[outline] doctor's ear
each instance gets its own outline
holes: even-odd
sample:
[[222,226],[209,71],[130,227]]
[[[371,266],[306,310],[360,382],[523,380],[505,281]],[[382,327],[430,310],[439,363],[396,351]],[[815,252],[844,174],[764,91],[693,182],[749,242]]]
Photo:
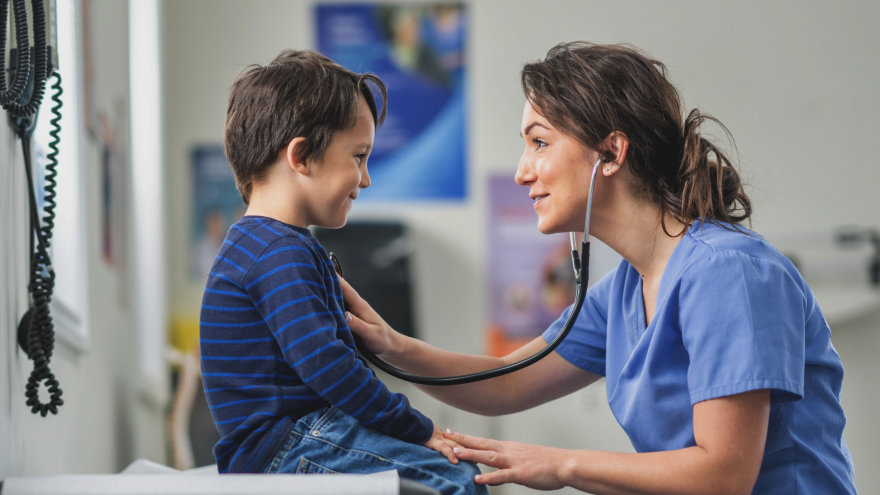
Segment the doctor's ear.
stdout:
[[309,167],[306,159],[303,158],[306,144],[306,139],[303,137],[296,137],[290,141],[286,147],[282,151],[285,160],[288,166],[294,171],[303,174],[309,174]]
[[622,131],[612,131],[600,144],[600,149],[605,150],[601,152],[602,168],[603,174],[607,176],[612,175],[620,169],[626,159],[629,143],[629,139]]

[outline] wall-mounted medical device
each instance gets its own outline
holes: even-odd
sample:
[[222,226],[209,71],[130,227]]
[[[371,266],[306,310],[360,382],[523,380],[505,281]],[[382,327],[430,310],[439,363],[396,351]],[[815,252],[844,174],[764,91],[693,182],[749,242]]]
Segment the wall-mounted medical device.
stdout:
[[[60,385],[49,368],[54,346],[54,327],[50,311],[55,276],[50,255],[55,206],[58,146],[60,141],[61,80],[57,68],[57,42],[55,16],[55,0],[0,0],[1,23],[0,32],[0,103],[8,116],[8,123],[21,141],[26,171],[29,208],[30,265],[28,286],[29,308],[21,319],[18,329],[18,343],[33,363],[33,369],[28,379],[25,392],[27,403],[33,413],[45,416],[50,412],[55,414],[62,403]],[[52,127],[45,170],[34,170],[31,138],[45,91],[47,80],[54,76],[50,123]],[[35,174],[43,174],[42,208],[38,205]],[[48,400],[44,402],[40,395],[41,383],[47,388]],[[11,43],[7,49],[7,38]]]
[[872,248],[872,253],[867,267],[869,276],[870,283],[875,287],[880,287],[880,232],[872,228],[847,227],[839,229],[836,235],[837,242],[843,246],[851,247],[868,243]]

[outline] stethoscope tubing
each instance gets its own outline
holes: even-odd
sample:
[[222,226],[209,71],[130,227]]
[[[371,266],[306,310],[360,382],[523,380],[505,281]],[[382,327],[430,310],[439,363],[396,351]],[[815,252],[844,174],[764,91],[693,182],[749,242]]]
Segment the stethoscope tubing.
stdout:
[[[566,337],[573,327],[583,305],[586,294],[586,281],[588,277],[588,263],[582,263],[580,275],[583,281],[577,283],[575,302],[562,329],[550,343],[538,352],[522,360],[504,366],[489,370],[455,376],[443,377],[431,377],[412,374],[388,364],[359,344],[358,352],[373,365],[392,376],[409,382],[423,385],[442,386],[460,385],[489,379],[511,373],[531,365],[550,354]],[[587,258],[580,258],[589,260],[589,242],[584,242],[582,246],[582,252]]]
[[[572,329],[585,301],[589,276],[590,245],[589,240],[589,228],[594,189],[598,170],[602,161],[601,157],[595,164],[591,174],[587,204],[583,241],[581,245],[580,253],[578,253],[574,231],[570,235],[572,261],[576,279],[576,290],[575,301],[562,329],[550,343],[535,354],[516,362],[494,369],[448,377],[432,377],[413,374],[390,365],[368,350],[356,339],[359,355],[382,371],[397,378],[416,384],[434,386],[448,386],[465,384],[490,379],[517,371],[533,364],[547,356],[565,339]],[[342,274],[337,262],[336,269]],[[335,261],[335,256],[330,255]]]

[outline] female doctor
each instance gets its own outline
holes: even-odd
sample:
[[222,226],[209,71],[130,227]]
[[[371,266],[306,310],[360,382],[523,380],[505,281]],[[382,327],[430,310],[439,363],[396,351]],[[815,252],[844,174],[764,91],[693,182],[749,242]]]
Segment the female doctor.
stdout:
[[[590,173],[599,166],[589,232],[624,257],[618,268],[592,286],[572,332],[550,356],[525,369],[486,381],[448,387],[423,387],[430,395],[456,407],[487,416],[524,410],[576,391],[604,376],[611,409],[638,453],[569,450],[479,438],[450,432],[459,458],[498,468],[475,478],[485,484],[516,483],[543,490],[569,486],[592,493],[735,494],[855,494],[853,467],[843,436],[845,421],[839,398],[843,372],[841,362],[830,341],[830,330],[809,288],[792,264],[757,234],[739,224],[751,216],[750,202],[729,159],[699,132],[704,121],[715,120],[694,109],[684,119],[678,92],[665,77],[665,65],[628,46],[572,43],[555,46],[544,60],[524,66],[521,79],[526,99],[520,130],[525,146],[515,177],[533,199],[540,233],[579,231],[584,224]],[[503,358],[448,352],[393,331],[348,284],[343,284],[352,328],[375,354],[398,368],[426,376],[456,375],[503,366],[537,352],[559,332],[570,308],[538,338]]]

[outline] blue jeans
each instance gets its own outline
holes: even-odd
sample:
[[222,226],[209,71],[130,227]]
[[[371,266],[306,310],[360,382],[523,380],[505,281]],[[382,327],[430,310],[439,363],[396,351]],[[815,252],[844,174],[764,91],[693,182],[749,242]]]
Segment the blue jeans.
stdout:
[[395,469],[402,478],[411,479],[438,490],[444,495],[487,494],[486,486],[474,484],[473,477],[480,472],[474,463],[463,461],[453,465],[444,455],[431,449],[394,438],[361,425],[355,420],[336,408],[326,407],[308,414],[297,421],[266,471],[268,473],[349,473],[364,474]]

